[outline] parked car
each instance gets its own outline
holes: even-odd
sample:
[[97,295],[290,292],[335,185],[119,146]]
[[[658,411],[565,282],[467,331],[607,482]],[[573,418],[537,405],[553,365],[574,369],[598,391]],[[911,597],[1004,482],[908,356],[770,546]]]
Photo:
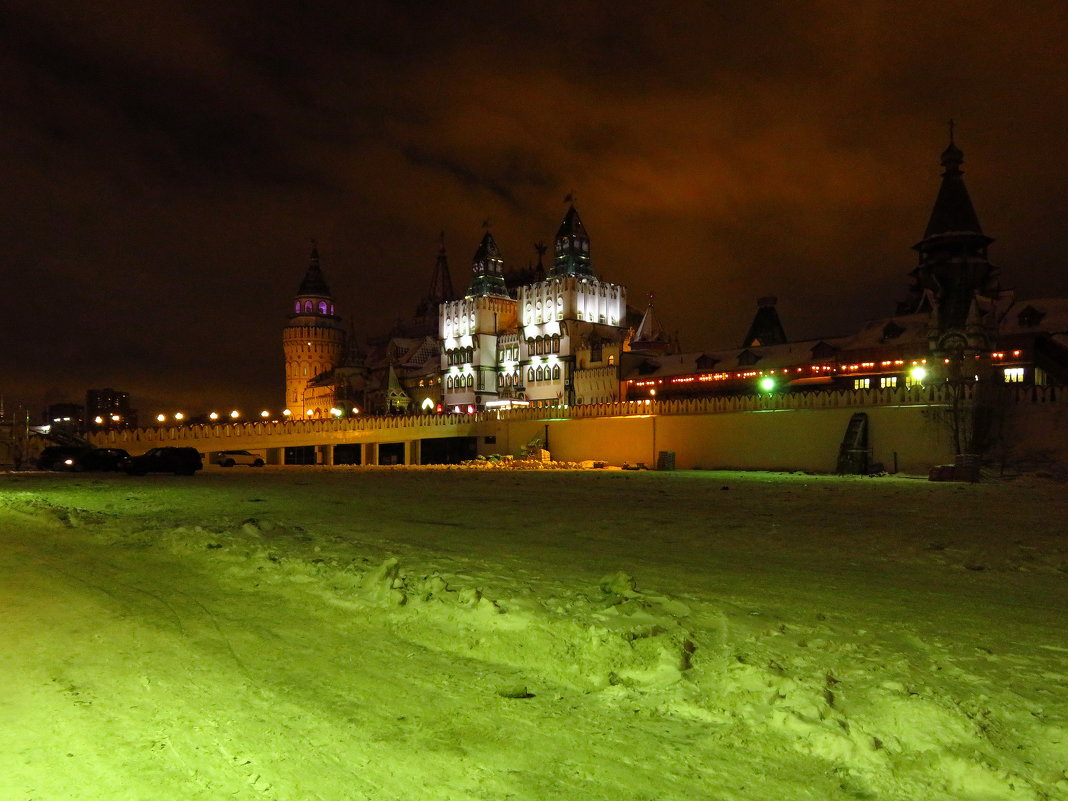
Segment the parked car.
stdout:
[[262,467],[265,463],[263,458],[246,450],[230,450],[218,452],[213,458],[212,463],[224,467],[232,467],[236,465],[246,465],[254,467]]
[[177,475],[194,475],[196,471],[202,469],[202,456],[195,448],[187,447],[159,447],[148,450],[145,454],[126,458],[122,464],[122,469],[130,475],[144,475],[151,472],[172,472]]
[[118,471],[122,462],[130,456],[125,450],[114,448],[97,448],[74,445],[76,446],[49,446],[43,449],[37,460],[37,468],[43,470],[70,471]]

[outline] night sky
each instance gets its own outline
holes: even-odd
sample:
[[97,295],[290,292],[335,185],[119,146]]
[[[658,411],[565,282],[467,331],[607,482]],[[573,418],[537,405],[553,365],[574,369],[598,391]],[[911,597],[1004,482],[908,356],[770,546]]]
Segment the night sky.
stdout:
[[1068,4],[1057,2],[794,1],[499,3],[340,2],[296,3],[18,0],[6,3],[0,30],[0,155],[5,301],[0,389],[8,406],[82,400],[88,386],[127,389],[142,412],[279,407],[282,391],[281,329],[316,238],[338,309],[363,338],[412,313],[429,283],[440,231],[445,230],[454,283],[462,290],[487,217],[508,265],[527,265],[536,240],[551,242],[572,190],[590,235],[595,271],[628,287],[633,306],[655,289],[658,314],[688,350],[738,346],[761,295],[776,294],[788,337],[847,334],[868,319],[893,313],[937,190],[948,119],[955,118],[969,188],[1005,283],[1021,297],[1068,296],[1068,198]]

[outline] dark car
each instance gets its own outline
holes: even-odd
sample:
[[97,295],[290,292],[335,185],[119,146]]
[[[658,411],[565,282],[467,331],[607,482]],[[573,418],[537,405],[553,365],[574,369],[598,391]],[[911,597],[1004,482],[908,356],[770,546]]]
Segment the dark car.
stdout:
[[125,450],[114,448],[97,448],[73,445],[75,446],[49,446],[42,451],[37,461],[37,468],[43,470],[72,471],[118,471],[122,462],[130,456]]
[[157,447],[149,450],[145,453],[138,456],[129,457],[122,462],[122,469],[130,475],[144,475],[151,472],[169,472],[179,475],[194,475],[196,471],[202,469],[202,456],[195,448],[187,447]]

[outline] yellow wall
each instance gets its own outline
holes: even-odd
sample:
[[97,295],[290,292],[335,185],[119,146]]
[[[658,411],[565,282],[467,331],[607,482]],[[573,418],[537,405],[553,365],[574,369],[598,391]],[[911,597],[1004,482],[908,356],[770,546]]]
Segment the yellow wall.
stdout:
[[[615,465],[642,462],[654,468],[659,451],[674,451],[677,469],[730,468],[835,471],[839,448],[854,409],[826,409],[703,415],[638,416],[548,421],[528,421],[497,425],[495,444],[480,445],[480,453],[518,453],[534,436],[543,438],[548,425],[548,448],[554,459],[563,461],[602,460]],[[928,420],[919,407],[869,408],[869,440],[875,461],[883,463],[885,470],[893,470],[896,451],[898,471],[925,474],[932,465],[952,462],[953,456],[947,434]]]

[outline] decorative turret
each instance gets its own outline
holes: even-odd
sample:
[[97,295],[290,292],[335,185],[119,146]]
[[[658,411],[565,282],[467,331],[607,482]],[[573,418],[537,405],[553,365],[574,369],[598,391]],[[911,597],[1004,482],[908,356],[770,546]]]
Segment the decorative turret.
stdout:
[[503,259],[491,232],[487,231],[474,255],[472,266],[473,276],[467,293],[468,297],[490,296],[509,297],[503,274]]
[[942,181],[922,240],[912,247],[919,253],[919,264],[911,273],[913,280],[909,298],[900,311],[930,311],[932,315],[931,345],[937,350],[955,350],[984,347],[983,337],[975,335],[974,310],[976,299],[993,300],[999,293],[998,279],[999,271],[988,259],[987,248],[994,240],[984,234],[963,179],[963,152],[954,143],[952,122],[950,122],[950,143],[941,155]]
[[440,238],[440,245],[434,267],[428,292],[421,305],[418,314],[422,316],[430,312],[436,316],[437,307],[442,303],[455,298],[455,294],[448,262],[445,245],[445,234],[441,231]]
[[568,209],[556,235],[554,262],[550,272],[550,277],[562,277],[571,275],[582,276],[594,276],[591,262],[589,236],[575,207],[572,203]]
[[941,162],[944,169],[941,185],[922,241],[913,247],[923,254],[936,248],[942,241],[949,239],[959,242],[965,242],[977,249],[981,249],[995,240],[984,235],[963,179],[964,171],[959,168],[964,160],[962,151],[956,146],[951,134],[950,143],[942,153]]
[[654,292],[648,292],[648,304],[641,321],[630,340],[629,349],[634,352],[651,353],[668,353],[672,348],[672,342],[670,336],[664,328],[654,311]]
[[294,311],[290,316],[295,317],[299,315],[310,315],[326,317],[334,317],[334,306],[329,287],[321,270],[320,261],[317,244],[313,241],[308,268],[301,283],[295,300]]

